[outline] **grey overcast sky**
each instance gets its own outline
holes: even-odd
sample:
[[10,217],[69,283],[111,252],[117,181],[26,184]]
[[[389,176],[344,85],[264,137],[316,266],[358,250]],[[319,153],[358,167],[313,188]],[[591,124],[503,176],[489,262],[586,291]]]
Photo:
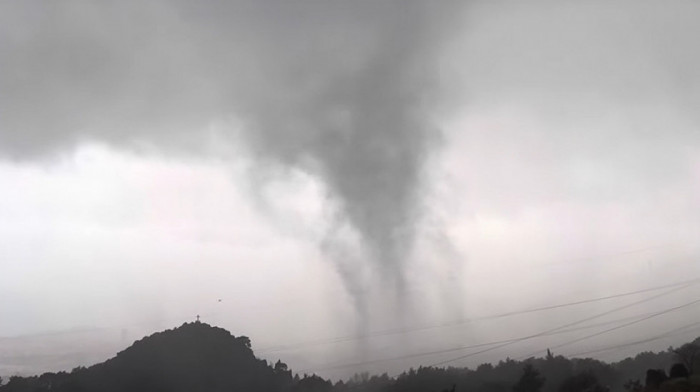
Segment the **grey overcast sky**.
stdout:
[[[467,366],[554,349],[556,354],[572,355],[660,336],[648,343],[590,355],[614,361],[644,349],[662,349],[700,335],[700,328],[681,328],[697,319],[700,284],[668,286],[700,277],[700,28],[700,4],[694,1],[179,1],[18,1],[0,1],[0,376],[71,368],[107,359],[143,335],[201,317],[204,321],[250,337],[259,357],[285,360],[293,369],[335,378],[363,371],[395,373],[413,366],[438,364],[476,351],[459,347],[533,335],[603,313],[567,332],[548,334],[449,362]],[[489,316],[639,291],[633,295],[495,318]],[[571,342],[651,315],[645,320],[577,342]]]

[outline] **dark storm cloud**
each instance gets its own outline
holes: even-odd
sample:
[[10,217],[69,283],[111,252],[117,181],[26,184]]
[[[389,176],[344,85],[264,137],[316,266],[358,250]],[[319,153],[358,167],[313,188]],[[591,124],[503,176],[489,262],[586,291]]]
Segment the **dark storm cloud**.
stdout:
[[371,259],[400,286],[401,264],[410,252],[420,191],[422,166],[437,133],[429,120],[437,101],[438,75],[435,61],[440,43],[459,7],[454,4],[412,1],[372,2],[283,1],[103,3],[70,1],[58,3],[18,2],[1,5],[0,69],[0,154],[21,159],[71,147],[82,141],[93,140],[126,146],[140,142],[183,149],[194,145],[210,122],[234,118],[243,124],[244,136],[262,164],[301,166],[319,176],[338,203],[342,216],[359,232]]

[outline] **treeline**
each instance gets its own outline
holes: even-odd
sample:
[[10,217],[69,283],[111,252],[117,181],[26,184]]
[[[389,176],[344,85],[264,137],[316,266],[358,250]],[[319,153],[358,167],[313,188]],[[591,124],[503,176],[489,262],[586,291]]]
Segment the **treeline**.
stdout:
[[[361,391],[366,392],[449,392],[453,389],[457,392],[613,392],[621,391],[638,392],[645,390],[653,391],[663,387],[669,391],[700,391],[700,379],[691,377],[691,368],[700,376],[700,338],[679,348],[671,348],[660,353],[645,352],[618,362],[610,364],[594,359],[567,358],[549,353],[545,358],[532,358],[522,361],[507,359],[494,364],[485,363],[473,369],[457,367],[438,368],[434,367],[423,367],[405,372],[394,378],[386,375],[374,376],[367,374],[357,375],[348,381],[336,383],[333,392]],[[687,381],[687,385],[678,381],[681,379]],[[671,372],[672,368],[676,369],[675,373]]]
[[659,391],[664,392],[700,392],[700,383],[696,375],[700,375],[700,338],[683,346],[658,353],[645,352],[619,362],[610,364],[592,359],[571,359],[549,353],[545,358],[532,358],[522,361],[507,359],[494,364],[485,363],[474,369],[455,367],[423,367],[409,370],[397,376],[358,374],[347,380],[333,383],[318,376],[294,374],[281,360],[271,364],[254,356],[248,337],[235,337],[223,329],[196,322],[144,338],[106,362],[86,368],[81,367],[69,372],[48,373],[30,377],[12,377],[0,386],[0,392],[195,392],[241,391],[254,392],[623,392]]

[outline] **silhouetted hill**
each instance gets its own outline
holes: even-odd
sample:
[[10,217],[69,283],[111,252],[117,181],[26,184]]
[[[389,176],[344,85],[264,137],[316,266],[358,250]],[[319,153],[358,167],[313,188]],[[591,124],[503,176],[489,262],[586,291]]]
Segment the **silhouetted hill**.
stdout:
[[235,337],[226,330],[198,322],[184,324],[178,328],[157,333],[140,340],[108,361],[86,368],[75,369],[70,373],[47,373],[39,377],[12,379],[4,388],[0,388],[3,392],[16,391],[93,391],[98,392],[183,391],[274,391],[284,389],[292,383],[291,373],[279,362],[276,368],[269,366],[266,361],[257,359],[252,352],[249,339],[243,336]]
[[90,368],[82,378],[91,390],[142,391],[228,391],[232,390],[269,391],[273,389],[275,374],[265,361],[258,360],[253,354],[248,337],[234,337],[228,331],[201,323],[190,323],[173,330],[158,333],[137,342],[107,362]]

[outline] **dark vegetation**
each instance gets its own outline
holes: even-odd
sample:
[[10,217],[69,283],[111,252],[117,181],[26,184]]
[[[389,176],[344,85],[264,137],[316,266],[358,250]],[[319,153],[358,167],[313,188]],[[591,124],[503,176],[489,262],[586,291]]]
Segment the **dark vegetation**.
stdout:
[[346,381],[340,381],[334,384],[316,375],[296,375],[281,360],[273,364],[255,357],[248,337],[233,337],[227,330],[196,322],[185,324],[178,328],[154,334],[137,342],[108,361],[86,368],[80,367],[68,372],[50,373],[29,377],[12,376],[0,388],[0,392],[42,392],[46,391],[69,392],[208,392],[231,391],[264,392],[531,392],[603,392],[610,391],[645,392],[649,391],[670,392],[700,392],[700,338],[677,348],[658,353],[644,352],[616,363],[609,364],[593,359],[570,359],[548,353],[547,357],[516,361],[507,359],[496,364],[483,364],[474,369],[451,367],[446,368],[426,367],[412,369],[397,376],[358,374]]

